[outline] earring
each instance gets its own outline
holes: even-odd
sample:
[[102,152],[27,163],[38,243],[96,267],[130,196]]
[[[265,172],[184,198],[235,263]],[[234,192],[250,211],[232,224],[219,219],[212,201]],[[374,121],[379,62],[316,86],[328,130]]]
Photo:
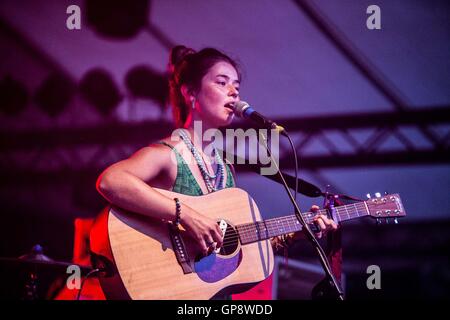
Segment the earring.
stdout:
[[191,101],[193,102],[191,104],[192,110],[195,110],[195,103],[196,101],[194,97]]

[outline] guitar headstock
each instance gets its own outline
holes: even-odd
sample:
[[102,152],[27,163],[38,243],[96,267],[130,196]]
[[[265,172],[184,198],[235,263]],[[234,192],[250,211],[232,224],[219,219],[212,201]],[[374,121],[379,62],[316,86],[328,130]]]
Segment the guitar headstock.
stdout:
[[374,198],[369,195],[367,195],[369,199],[365,201],[369,215],[374,218],[376,218],[379,223],[379,218],[393,219],[396,224],[398,218],[406,216],[402,202],[400,196],[397,194],[388,194],[381,196],[381,193],[376,193]]

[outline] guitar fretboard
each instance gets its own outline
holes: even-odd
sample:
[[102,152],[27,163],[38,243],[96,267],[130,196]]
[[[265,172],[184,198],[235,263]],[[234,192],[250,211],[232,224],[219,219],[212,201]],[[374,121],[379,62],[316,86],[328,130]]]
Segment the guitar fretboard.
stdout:
[[[303,227],[295,215],[288,215],[288,216],[273,218],[267,220],[244,224],[236,226],[242,244],[246,244],[264,240],[277,236],[294,232],[300,231]],[[369,212],[365,202],[359,202],[343,206],[335,207],[335,218],[336,222],[344,221],[360,217],[369,215]],[[328,215],[328,211],[324,209],[314,213],[311,212],[301,213],[307,224],[313,223],[314,217],[318,214]]]

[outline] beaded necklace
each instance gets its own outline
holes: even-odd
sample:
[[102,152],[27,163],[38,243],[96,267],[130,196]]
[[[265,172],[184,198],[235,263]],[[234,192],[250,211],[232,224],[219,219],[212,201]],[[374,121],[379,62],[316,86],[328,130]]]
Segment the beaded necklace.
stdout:
[[[217,165],[217,169],[216,173],[210,174],[207,169],[205,163],[203,159],[189,137],[186,134],[183,130],[180,130],[180,136],[183,141],[189,149],[194,157],[207,187],[209,193],[219,190],[224,188],[225,174],[225,167],[224,163],[215,147],[213,147],[213,151]],[[213,184],[217,178],[220,178],[216,184]]]

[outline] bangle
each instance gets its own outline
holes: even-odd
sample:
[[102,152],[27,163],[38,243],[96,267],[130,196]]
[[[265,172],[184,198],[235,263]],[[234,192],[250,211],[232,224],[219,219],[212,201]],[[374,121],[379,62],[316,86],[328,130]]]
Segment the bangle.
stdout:
[[181,205],[179,200],[178,198],[174,198],[175,203],[176,207],[176,214],[175,219],[173,223],[174,227],[178,227],[178,226],[180,222],[181,209]]

